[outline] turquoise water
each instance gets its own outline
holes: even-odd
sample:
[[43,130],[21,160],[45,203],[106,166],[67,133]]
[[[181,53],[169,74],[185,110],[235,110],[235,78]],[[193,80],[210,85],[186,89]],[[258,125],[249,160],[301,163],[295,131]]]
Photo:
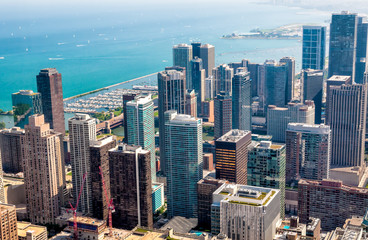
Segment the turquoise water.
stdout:
[[215,4],[190,2],[186,4],[180,1],[174,4],[159,5],[126,5],[111,1],[98,5],[92,0],[91,9],[74,6],[68,8],[63,5],[52,6],[59,11],[50,11],[46,6],[38,8],[36,4],[18,7],[4,5],[0,9],[1,18],[0,23],[0,109],[11,110],[11,94],[21,89],[36,89],[35,77],[41,68],[55,67],[62,73],[64,98],[159,71],[172,64],[171,48],[173,44],[195,40],[216,45],[216,64],[238,61],[244,58],[260,63],[267,59],[278,59],[284,56],[294,56],[297,61],[297,68],[300,68],[301,44],[298,40],[231,40],[219,39],[223,34],[247,32],[255,27],[272,28],[287,24],[298,23],[321,23],[330,18],[329,14],[307,10],[290,8],[278,6],[260,5],[243,2],[235,4],[212,2]]

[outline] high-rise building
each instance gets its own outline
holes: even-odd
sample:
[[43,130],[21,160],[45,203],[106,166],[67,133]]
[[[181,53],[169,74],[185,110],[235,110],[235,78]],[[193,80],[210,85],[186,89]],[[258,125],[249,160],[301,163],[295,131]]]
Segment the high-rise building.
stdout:
[[5,193],[3,178],[3,170],[1,161],[1,157],[0,160],[0,203],[4,203],[6,202]]
[[197,98],[197,103],[198,111],[196,112],[200,113],[201,101],[202,103],[205,99],[205,71],[203,68],[202,59],[195,57],[195,58],[191,60],[192,77],[193,89],[195,91]]
[[365,213],[368,206],[368,189],[364,188],[359,188],[346,185],[343,185],[341,181],[331,180],[321,180],[323,181],[301,179],[298,184],[298,215],[302,223],[306,223],[311,216],[321,219],[321,226],[324,231],[329,231],[335,229],[337,226],[342,227],[347,219],[353,216],[364,216]]
[[287,99],[288,92],[289,66],[284,63],[277,63],[274,61],[267,61],[265,64],[264,74],[265,78],[264,84],[264,88],[265,106],[272,105],[279,107],[284,107],[289,102]]
[[197,218],[197,183],[202,177],[203,172],[202,165],[203,152],[202,135],[202,119],[197,119],[189,115],[177,114],[177,111],[167,111],[165,114],[165,149],[166,153],[165,153],[167,164],[167,212],[169,217],[177,216],[181,216],[189,218]]
[[214,85],[213,76],[209,76],[211,77],[206,78],[204,84],[205,82],[205,91],[204,96],[205,94],[205,100],[212,99],[214,98]]
[[208,177],[203,179],[202,179],[197,183],[198,201],[198,225],[208,229],[211,227],[211,206],[213,202],[213,194],[221,185],[225,184],[226,181],[215,179],[213,179]]
[[351,78],[350,76],[344,76],[334,75],[327,80],[326,85],[326,100],[325,119],[325,123],[329,122],[329,118],[332,113],[330,107],[332,99],[331,96],[331,89],[335,88],[340,86],[344,84],[347,85],[352,83]]
[[322,108],[323,86],[323,81],[324,75],[323,70],[322,70],[303,69],[301,73],[302,90],[301,93],[301,103],[305,100],[313,100],[315,105],[315,123],[319,125],[322,121]]
[[294,87],[295,69],[295,58],[291,57],[284,57],[279,60],[280,64],[285,64],[287,69],[287,80],[286,84],[285,101],[286,99],[285,105],[289,102],[293,100],[294,96]]
[[228,132],[232,129],[232,98],[227,92],[221,91],[214,100],[214,121],[215,119],[214,128],[214,137],[217,138],[221,137],[223,135]]
[[18,127],[14,127],[11,129],[5,129],[0,131],[0,153],[3,169],[5,172],[14,173],[23,172],[23,163],[21,149],[21,137],[25,134],[24,130]]
[[0,239],[5,240],[18,240],[17,223],[16,208],[14,205],[2,204],[4,203],[0,204]]
[[368,22],[364,21],[363,22],[363,17],[358,17],[357,30],[357,43],[355,56],[356,60],[355,61],[354,82],[360,84],[364,83],[364,74],[366,70],[367,64],[367,59],[368,29]]
[[[130,101],[134,100],[137,95],[137,93],[128,93],[123,95],[123,109],[124,119],[126,119],[126,103]],[[128,141],[129,137],[127,131],[127,121],[124,121],[124,138],[123,140],[126,144]]]
[[340,14],[336,13],[332,14],[332,20],[330,26],[330,33],[329,56],[328,78],[334,75],[343,75],[353,77],[354,72],[355,58],[355,53],[357,45],[357,25],[358,19],[357,14],[343,11]]
[[186,86],[185,69],[181,69],[177,68],[177,70],[172,69],[168,70],[158,73],[158,100],[159,122],[159,131],[160,139],[159,137],[160,155],[160,162],[161,170],[166,174],[165,148],[165,130],[164,113],[169,110],[174,110],[181,114],[185,114],[185,102]]
[[14,115],[16,119],[15,120],[15,124],[16,126],[24,128],[24,125],[28,124],[28,117],[35,114],[42,114],[42,107],[41,94],[39,93],[35,93],[31,90],[20,90],[19,92],[15,93],[12,94],[12,102]]
[[271,188],[280,190],[280,217],[284,219],[285,213],[285,179],[286,157],[285,145],[272,144],[272,141],[262,141],[255,144],[249,151],[248,157],[247,172],[247,185]]
[[239,130],[235,129],[231,130],[215,141],[216,149],[216,179],[223,179],[239,184],[247,185],[247,173],[248,151],[248,147],[251,143],[251,131]]
[[250,74],[251,84],[251,89],[252,97],[258,96],[258,89],[259,69],[260,64],[250,63],[248,63],[248,70]]
[[192,77],[191,71],[191,67],[190,62],[193,58],[193,50],[191,45],[185,44],[181,44],[173,46],[173,66],[175,66],[184,67],[186,72],[186,89],[192,89],[193,87],[192,81],[191,77]]
[[62,78],[60,73],[54,68],[45,68],[47,69],[42,69],[37,77],[37,91],[41,94],[42,104],[42,110],[44,114],[45,122],[50,123],[50,128],[60,133],[65,134],[65,129],[64,110],[63,99]]
[[[109,158],[108,151],[111,149],[116,147],[116,141],[113,136],[107,136],[100,139],[90,142],[90,168],[92,187],[92,200],[93,216],[94,218],[108,220],[108,206],[107,202],[111,199],[110,190],[110,179]],[[104,179],[104,185],[103,187],[102,177],[100,173],[100,166]],[[106,189],[108,199],[106,199],[106,194],[104,188]]]
[[206,73],[206,78],[207,78],[212,75],[212,69],[215,68],[215,48],[213,45],[207,44],[205,44],[200,47],[200,58],[202,59],[203,63],[203,68],[205,69]]
[[268,106],[267,117],[267,135],[271,135],[274,142],[285,142],[286,131],[288,123],[299,123],[314,124],[315,114],[315,107],[313,101],[306,100],[305,104],[299,103],[289,103],[287,108],[282,108],[271,105]]
[[156,180],[156,166],[155,143],[154,116],[154,104],[152,100],[150,95],[148,96],[143,96],[139,97],[134,100],[126,103],[127,111],[126,119],[127,123],[128,145],[132,145],[140,146],[144,149],[149,151],[151,156],[151,173],[152,181],[155,182]]
[[112,215],[114,226],[126,229],[132,229],[137,226],[141,226],[151,228],[153,227],[152,191],[151,171],[150,166],[151,159],[150,152],[141,148],[141,147],[122,144],[109,151],[110,167],[110,175],[111,197],[113,198],[116,212]]
[[234,75],[234,70],[231,68],[226,64],[222,64],[217,67],[212,69],[214,91],[214,95],[218,94],[222,91],[230,95],[232,94],[232,79]]
[[331,165],[338,166],[360,166],[364,163],[365,136],[366,130],[367,96],[367,86],[364,84],[355,84],[353,85],[342,85],[339,87],[332,88],[330,91],[330,96],[329,114],[332,113],[328,118],[327,125],[331,126],[331,140],[332,144],[331,149]]
[[303,34],[302,41],[303,39],[302,56],[302,69],[324,70],[325,59],[326,35],[326,27],[322,26],[303,26]]
[[63,167],[63,160],[61,152],[61,133],[57,133],[50,129],[50,123],[45,123],[43,115],[32,115],[29,119],[29,124],[25,126],[25,135],[22,136],[22,156],[24,163],[24,177],[28,217],[33,224],[55,224],[55,219],[60,213],[61,202],[63,191],[65,184],[63,174],[65,170]]
[[197,104],[198,103],[197,100],[196,92],[193,90],[187,90],[186,95],[186,103],[185,110],[186,114],[190,115],[194,117],[197,117],[198,113],[197,112],[198,109]]
[[16,225],[17,225],[18,236],[19,240],[48,240],[47,227],[38,225],[35,225],[28,222],[18,221]]
[[214,123],[214,100],[209,100],[211,101],[206,101],[202,102],[201,111],[201,118],[203,118],[203,121]]
[[266,188],[235,184],[224,184],[217,189],[213,194],[213,202],[211,212],[211,230],[213,234],[217,232],[224,234],[233,240],[241,240],[245,239],[260,240],[274,239],[278,222],[280,219],[280,191],[276,189]]
[[92,182],[91,178],[90,147],[90,142],[96,140],[96,120],[92,118],[87,114],[74,114],[76,115],[68,120],[69,130],[70,154],[72,169],[73,196],[75,196],[75,201],[79,193],[79,192],[83,183],[83,177],[86,173],[86,178],[83,187],[82,191],[80,194],[80,199],[79,203],[78,210],[86,214],[93,214],[92,201]]
[[200,58],[200,53],[201,43],[199,42],[193,42],[191,43],[193,55],[193,59],[197,57],[198,58]]
[[331,155],[331,131],[329,126],[321,124],[322,125],[311,125],[299,123],[289,123],[286,133],[286,153],[287,157],[286,172],[286,182],[298,181],[301,178],[318,180],[329,179],[329,174]]
[[251,103],[251,81],[249,76],[249,72],[241,71],[234,75],[232,82],[232,128],[234,129],[247,130],[251,131],[251,118],[252,114]]

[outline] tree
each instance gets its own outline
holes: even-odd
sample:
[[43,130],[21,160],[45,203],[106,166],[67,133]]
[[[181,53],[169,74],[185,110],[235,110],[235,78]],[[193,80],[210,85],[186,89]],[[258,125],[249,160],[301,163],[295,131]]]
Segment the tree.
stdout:
[[0,129],[4,129],[6,126],[4,122],[0,122]]

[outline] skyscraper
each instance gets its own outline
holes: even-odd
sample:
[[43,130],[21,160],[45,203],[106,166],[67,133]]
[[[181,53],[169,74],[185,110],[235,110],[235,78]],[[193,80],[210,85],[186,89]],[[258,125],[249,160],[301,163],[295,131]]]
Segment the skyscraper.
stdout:
[[207,44],[205,44],[200,47],[200,58],[202,59],[203,63],[203,68],[205,69],[206,77],[207,78],[212,75],[212,69],[215,68],[215,48],[213,45]]
[[2,203],[1,205],[0,203],[0,239],[5,240],[18,240],[17,223],[16,209],[15,205],[10,205]]
[[149,151],[145,150],[140,147],[122,144],[109,151],[110,167],[110,175],[111,197],[113,198],[116,212],[112,215],[114,226],[126,229],[132,229],[137,226],[141,226],[151,228],[153,227],[152,191],[151,170],[151,157]]
[[1,159],[0,157],[0,203],[4,203],[6,202],[5,199],[6,201],[5,196],[5,192],[3,178],[3,169]]
[[322,125],[311,125],[299,123],[289,123],[286,133],[286,153],[287,157],[286,172],[286,181],[289,183],[293,181],[297,181],[301,178],[318,180],[329,179],[329,174],[331,155],[331,131],[329,126],[321,124]]
[[285,101],[285,105],[292,100],[293,100],[294,96],[294,87],[295,69],[295,59],[292,57],[284,57],[280,59],[280,64],[285,64],[287,69],[287,80],[286,84]]
[[325,58],[326,36],[326,27],[320,26],[303,26],[303,36],[302,59],[302,69],[324,70]]
[[232,99],[228,92],[221,91],[214,100],[214,114],[215,118],[214,129],[214,137],[217,138],[221,137],[223,135],[232,129]]
[[213,96],[214,92],[214,83],[213,76],[211,76],[205,79],[205,100],[212,99],[213,99],[214,95]]
[[192,42],[191,44],[193,52],[193,59],[197,57],[198,58],[200,58],[200,53],[201,43],[199,42]]
[[23,171],[23,164],[21,148],[21,137],[25,134],[24,130],[23,130],[18,127],[14,127],[11,129],[5,129],[0,131],[0,154],[3,168],[5,172],[16,173]]
[[64,135],[65,133],[64,107],[63,102],[62,77],[60,73],[54,68],[45,68],[47,69],[42,69],[37,77],[37,88],[39,93],[41,93],[42,105],[42,110],[44,114],[45,122],[50,123],[50,128]]
[[251,119],[252,115],[251,102],[251,82],[249,72],[243,71],[235,74],[232,81],[232,128],[234,129],[247,130],[251,131]]
[[193,87],[191,76],[191,67],[190,62],[193,58],[192,46],[187,44],[181,44],[173,46],[173,66],[185,67],[186,75],[186,89],[192,89]]
[[24,163],[24,177],[28,217],[33,224],[55,224],[55,219],[60,213],[60,200],[63,193],[63,187],[65,184],[63,176],[64,170],[62,162],[63,160],[61,150],[60,137],[61,133],[57,133],[50,129],[50,123],[45,123],[43,115],[32,115],[29,119],[29,124],[25,126],[25,135],[22,136],[22,156]]
[[[134,100],[137,94],[135,93],[128,93],[123,95],[123,109],[124,119],[126,119],[126,106],[127,102]],[[124,139],[123,139],[126,144],[127,142],[129,137],[127,131],[127,121],[124,121]]]
[[126,104],[127,110],[126,108],[127,113],[126,117],[127,124],[128,144],[131,145],[141,146],[144,149],[150,151],[151,161],[151,173],[152,181],[155,182],[156,180],[156,166],[155,143],[154,118],[154,104],[152,100],[150,95],[148,96],[141,96],[131,101]]
[[202,160],[203,156],[202,133],[202,120],[188,115],[179,114],[175,111],[167,111],[165,114],[165,146],[167,165],[167,212],[169,217],[177,216],[181,216],[189,218],[196,218],[198,214],[197,210],[197,183],[202,177]]
[[259,95],[258,92],[259,73],[259,68],[260,64],[252,63],[248,63],[248,70],[250,74],[251,83],[251,87],[252,97],[254,97]]
[[196,94],[194,90],[187,90],[186,95],[186,103],[185,110],[186,114],[190,115],[194,117],[197,117],[198,113],[197,112],[198,109],[197,104],[197,98]]
[[356,53],[355,53],[357,45],[357,25],[358,19],[356,14],[343,11],[339,14],[337,13],[332,14],[332,20],[330,26],[330,33],[329,56],[328,78],[334,75],[343,75],[353,77]]
[[257,143],[249,150],[247,168],[247,185],[271,188],[280,190],[280,215],[283,219],[285,215],[285,179],[286,157],[285,145],[272,144],[272,141],[262,141]]
[[267,135],[271,135],[273,141],[278,142],[285,142],[285,135],[288,123],[299,123],[314,124],[315,114],[315,107],[313,101],[306,100],[305,104],[299,103],[289,103],[287,108],[282,108],[271,105],[268,106],[267,117]]
[[331,138],[332,145],[331,165],[338,166],[361,166],[364,161],[365,136],[366,130],[367,96],[367,89],[366,85],[360,84],[356,84],[352,85],[342,85],[339,87],[332,88],[330,94],[331,101],[329,106],[331,115],[329,116],[327,124],[331,127],[332,140]]
[[315,105],[315,123],[319,125],[322,121],[322,107],[323,85],[323,81],[324,75],[323,70],[321,70],[303,69],[301,73],[301,78],[302,88],[301,95],[302,95],[301,99],[302,103],[305,100],[313,100]]
[[230,95],[232,94],[232,79],[234,75],[234,70],[231,68],[226,64],[222,64],[217,67],[212,69],[212,73],[214,82],[213,81],[214,89],[214,95],[218,94],[222,91]]
[[365,21],[363,21],[363,17],[358,17],[357,30],[357,42],[355,58],[356,58],[355,62],[354,81],[355,83],[362,84],[364,79],[364,74],[366,70],[367,62],[367,46],[368,40],[367,42],[368,34],[368,23]]
[[202,59],[195,57],[195,58],[191,60],[192,77],[193,89],[195,92],[197,96],[197,112],[200,113],[201,104],[205,99],[205,71],[203,67]]
[[78,210],[86,214],[93,214],[92,201],[92,186],[91,173],[90,150],[90,142],[96,140],[96,120],[92,118],[87,114],[74,114],[76,115],[68,120],[69,129],[70,151],[70,156],[72,168],[73,197],[74,195],[76,201],[83,182],[83,176],[86,172],[86,178],[79,202]]
[[279,64],[274,61],[267,61],[265,64],[265,79],[264,86],[265,106],[272,105],[279,107],[284,107],[288,102],[286,96],[287,96],[289,75],[288,71],[289,67],[284,63],[279,63]]
[[12,94],[12,101],[14,116],[16,117],[15,124],[16,126],[24,128],[24,125],[28,124],[28,117],[35,114],[42,114],[42,107],[41,94],[39,93],[35,93],[31,90],[20,90],[19,92],[15,93]]
[[172,67],[170,70],[166,70],[162,72],[158,73],[158,96],[159,126],[159,132],[160,136],[159,140],[160,144],[160,161],[161,169],[164,173],[166,172],[165,151],[165,132],[164,113],[169,110],[176,110],[178,113],[183,114],[185,113],[185,102],[186,86],[185,69],[180,69],[174,70]]
[[215,141],[216,149],[216,179],[223,179],[239,184],[247,184],[247,173],[248,151],[248,147],[251,142],[251,131],[239,130],[235,129],[231,130]]
[[[107,220],[108,216],[108,206],[107,202],[111,199],[110,188],[110,181],[109,158],[108,151],[111,149],[116,147],[116,141],[113,136],[107,136],[100,139],[90,142],[90,168],[92,187],[92,200],[93,216],[94,218]],[[101,176],[99,167],[101,167],[102,172],[104,179],[105,188],[107,192],[107,200],[106,195],[102,181],[102,176]]]

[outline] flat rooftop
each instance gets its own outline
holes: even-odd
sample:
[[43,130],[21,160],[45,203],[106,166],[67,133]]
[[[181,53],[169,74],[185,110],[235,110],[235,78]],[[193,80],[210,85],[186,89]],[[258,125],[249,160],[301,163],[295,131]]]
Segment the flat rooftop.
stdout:
[[[106,223],[104,220],[100,220],[93,218],[82,216],[78,216],[77,219],[78,223],[88,224],[89,225],[100,226]],[[69,222],[74,222],[73,217],[68,219]]]
[[349,76],[338,75],[334,75],[330,77],[327,81],[341,81],[345,82],[350,80],[352,78]]
[[296,123],[289,123],[287,129],[287,131],[296,131],[306,133],[325,134],[329,134],[330,132],[330,128],[328,125],[320,124],[314,124]]
[[18,236],[21,237],[26,237],[28,231],[32,231],[34,236],[36,237],[37,236],[44,233],[45,232],[47,232],[47,228],[42,226],[34,225],[28,222],[17,221],[17,228]]
[[246,130],[242,130],[235,129],[231,130],[216,140],[216,141],[233,142],[237,142],[244,137],[250,134],[251,134],[251,132]]
[[274,144],[270,141],[259,141],[261,142],[256,142],[255,146],[253,147],[258,148],[266,149],[279,150],[281,149],[286,145]]

